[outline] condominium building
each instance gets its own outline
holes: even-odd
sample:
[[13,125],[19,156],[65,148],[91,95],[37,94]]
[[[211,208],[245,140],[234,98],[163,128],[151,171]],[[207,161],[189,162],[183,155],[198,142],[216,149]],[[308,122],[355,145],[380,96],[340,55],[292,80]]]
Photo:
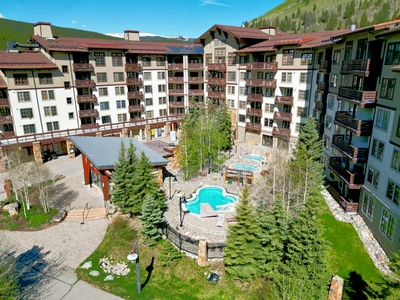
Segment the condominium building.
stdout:
[[126,30],[124,40],[54,37],[49,23],[36,23],[30,45],[11,44],[8,51],[0,51],[0,136],[3,148],[18,144],[32,152],[32,142],[38,152],[48,150],[63,153],[68,153],[68,135],[111,135],[134,136],[147,140],[167,135],[172,130],[178,127],[191,101],[218,106],[225,103],[232,114],[234,139],[268,147],[290,149],[295,145],[301,126],[308,116],[314,116],[323,144],[323,161],[329,190],[345,211],[361,215],[389,255],[399,250],[400,237],[400,142],[399,77],[400,42],[399,19],[358,29],[353,26],[348,29],[313,33],[289,35],[272,27],[250,28],[221,25],[214,25],[191,44],[140,41],[138,31]]

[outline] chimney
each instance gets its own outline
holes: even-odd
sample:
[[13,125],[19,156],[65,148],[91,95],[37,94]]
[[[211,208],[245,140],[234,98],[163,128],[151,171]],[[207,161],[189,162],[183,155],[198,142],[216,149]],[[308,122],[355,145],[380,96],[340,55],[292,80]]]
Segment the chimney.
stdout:
[[51,23],[45,22],[39,22],[35,24],[34,25],[34,35],[37,35],[47,39],[53,39],[53,36],[51,27]]
[[350,31],[352,31],[356,30],[356,24],[351,24],[350,27]]
[[132,30],[125,30],[124,33],[124,40],[131,41],[140,41],[139,32],[140,31]]
[[271,26],[267,26],[263,27],[260,27],[259,30],[264,33],[271,36],[275,36],[275,27]]

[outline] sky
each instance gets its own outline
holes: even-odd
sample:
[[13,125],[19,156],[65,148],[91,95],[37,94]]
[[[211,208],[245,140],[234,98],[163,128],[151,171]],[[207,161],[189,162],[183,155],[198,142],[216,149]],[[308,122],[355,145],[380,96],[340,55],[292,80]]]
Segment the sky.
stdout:
[[80,29],[102,33],[122,33],[126,30],[138,30],[142,33],[149,33],[167,36],[184,36],[192,38],[196,38],[200,36],[215,24],[241,26],[242,22],[249,21],[267,12],[285,0],[158,0],[149,0],[145,1],[133,0],[113,0],[109,1],[99,0],[71,0],[67,1],[41,0],[0,0],[0,18],[32,23],[43,22],[49,22],[55,26]]

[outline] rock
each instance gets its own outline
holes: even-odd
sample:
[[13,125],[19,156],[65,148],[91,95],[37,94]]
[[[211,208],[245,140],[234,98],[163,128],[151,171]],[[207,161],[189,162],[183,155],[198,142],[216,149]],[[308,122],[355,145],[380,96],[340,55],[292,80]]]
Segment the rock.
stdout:
[[108,214],[115,214],[117,211],[117,207],[113,205],[109,205],[108,208]]
[[64,210],[60,210],[57,214],[55,217],[54,215],[53,222],[57,223],[61,223],[66,217],[67,216],[67,212]]
[[92,267],[92,262],[90,261],[86,262],[85,262],[83,266],[81,266],[81,268],[86,269],[88,269]]
[[112,275],[107,275],[104,280],[105,281],[110,281],[114,280],[114,276]]
[[56,174],[58,175],[53,176],[51,180],[54,182],[62,179],[66,177],[65,176],[60,174]]
[[95,270],[92,270],[89,274],[89,275],[94,276],[99,276],[100,274],[101,273]]
[[18,214],[18,210],[19,204],[16,202],[12,203],[11,202],[8,206],[8,209],[9,213],[11,216],[16,215]]
[[4,211],[9,211],[9,204],[5,205],[2,209]]

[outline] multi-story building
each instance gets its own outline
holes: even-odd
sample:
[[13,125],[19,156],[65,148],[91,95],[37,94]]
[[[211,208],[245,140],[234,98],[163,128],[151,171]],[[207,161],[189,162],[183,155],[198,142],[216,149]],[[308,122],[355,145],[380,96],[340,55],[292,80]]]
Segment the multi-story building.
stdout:
[[311,114],[315,119],[317,128],[323,141],[323,160],[329,191],[347,212],[359,212],[389,255],[399,249],[400,157],[399,74],[400,44],[399,20],[365,27],[314,33],[290,35],[268,27],[258,29],[220,25],[214,25],[198,38],[195,44],[183,44],[140,41],[138,31],[125,31],[125,40],[109,40],[82,38],[53,37],[50,23],[36,23],[30,44],[11,47],[6,51],[0,51],[0,136],[3,148],[17,143],[31,152],[32,141],[39,151],[67,152],[67,137],[73,135],[128,135],[146,139],[163,136],[178,126],[191,101],[218,106],[225,103],[231,112],[235,138],[240,141],[262,144],[269,147],[290,149],[296,143],[301,125]]

